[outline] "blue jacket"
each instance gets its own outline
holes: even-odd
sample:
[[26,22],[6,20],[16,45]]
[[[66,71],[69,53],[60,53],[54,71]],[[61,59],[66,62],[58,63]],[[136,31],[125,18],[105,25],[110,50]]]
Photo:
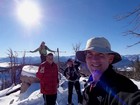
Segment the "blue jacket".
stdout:
[[[117,93],[122,92],[134,92],[138,90],[137,86],[129,79],[124,76],[119,74],[114,71],[112,65],[110,65],[108,69],[105,71],[101,77],[99,83],[98,81],[96,85],[95,86],[93,81],[92,83],[92,76],[90,76],[90,78],[88,82],[90,82],[90,84],[88,84],[85,88],[83,92],[83,105],[110,105],[108,100],[110,100],[110,101],[114,98]],[[119,99],[119,97],[116,98]]]

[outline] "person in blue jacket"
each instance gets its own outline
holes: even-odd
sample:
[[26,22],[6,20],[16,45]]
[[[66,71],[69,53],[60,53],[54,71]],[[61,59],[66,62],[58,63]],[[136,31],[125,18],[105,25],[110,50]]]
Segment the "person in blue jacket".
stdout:
[[[76,52],[76,56],[78,60],[86,64],[91,74],[89,81],[83,92],[83,105],[111,105],[111,101],[115,100],[119,102],[121,99],[121,101],[120,105],[128,105],[123,103],[125,103],[125,99],[122,98],[117,94],[125,92],[128,93],[133,93],[139,90],[138,89],[138,88],[131,80],[124,76],[115,72],[113,65],[114,64],[118,62],[122,59],[120,54],[116,52],[111,50],[111,46],[109,42],[106,38],[102,37],[92,37],[94,38],[90,38],[87,42],[85,50],[79,51]],[[112,104],[112,105],[116,105],[117,104]]]

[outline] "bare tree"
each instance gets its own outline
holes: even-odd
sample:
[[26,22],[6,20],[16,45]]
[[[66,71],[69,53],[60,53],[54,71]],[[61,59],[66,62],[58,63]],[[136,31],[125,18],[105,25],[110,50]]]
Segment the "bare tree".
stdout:
[[18,59],[18,55],[17,51],[14,51],[14,63],[18,62],[18,60],[17,57]]
[[13,59],[13,65],[14,63],[12,73],[13,80],[13,82],[16,86],[16,70],[18,69],[16,69],[18,58],[17,60],[18,54],[15,50],[14,52]]
[[[127,13],[123,15],[116,16],[116,19],[119,21],[126,19],[131,19],[130,23],[127,25],[131,25],[129,24],[133,25],[133,28],[128,30],[129,31],[124,32],[126,37],[126,35],[131,35],[132,35],[132,36],[140,38],[140,31],[139,33],[140,29],[139,31],[140,27],[140,5],[138,6],[133,10],[132,11]],[[140,44],[140,41],[138,41],[132,44],[133,45],[129,45],[126,47],[131,47],[135,45]]]
[[136,61],[133,62],[133,66],[134,70],[132,71],[134,71],[133,75],[134,73],[134,79],[140,81],[140,59],[138,55]]
[[[73,48],[75,55],[76,53],[76,52],[80,50],[81,45],[80,41],[79,43],[74,44],[76,45],[72,44],[72,50]],[[75,57],[75,59],[76,59],[76,58]]]
[[8,54],[9,59],[10,57],[10,66],[11,70],[10,68],[11,72],[11,82],[15,84],[16,86],[16,68],[15,70],[16,63],[16,59],[18,55],[19,54],[15,53],[15,57],[13,52],[12,49],[9,49],[7,55]]
[[9,48],[8,53],[7,54],[10,59],[10,65],[12,68],[13,62],[12,57],[13,59],[13,53],[12,49]]
[[79,43],[74,44],[76,45],[72,44],[72,47],[75,53],[80,50],[81,45],[80,41]]

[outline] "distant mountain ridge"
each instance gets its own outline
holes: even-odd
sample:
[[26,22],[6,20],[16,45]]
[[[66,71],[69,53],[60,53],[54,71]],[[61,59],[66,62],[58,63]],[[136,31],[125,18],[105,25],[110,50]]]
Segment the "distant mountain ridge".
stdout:
[[140,54],[135,54],[133,55],[126,55],[122,56],[129,59],[127,60],[135,61],[138,57],[140,60]]
[[132,66],[134,60],[135,61],[138,57],[140,61],[140,54],[135,54],[133,55],[122,55],[122,60],[119,62],[115,64],[113,64],[117,67],[123,68],[124,67],[128,67]]
[[[140,60],[140,54],[135,54],[133,55],[122,55],[122,61],[118,62],[119,63],[114,64],[114,66],[119,67],[123,67],[126,66],[124,67],[131,66],[132,65],[132,61],[134,61],[139,57]],[[41,62],[40,59],[40,57],[38,56],[34,56],[36,57],[25,57],[25,63],[28,64],[36,64]],[[60,56],[59,59],[60,62],[66,62],[68,58],[75,58],[75,56],[73,55],[71,56]],[[10,60],[7,56],[6,58],[0,58],[0,62],[10,62]],[[16,63],[22,63],[23,62],[23,58],[17,58],[16,61]],[[58,57],[56,55],[54,58],[56,62],[58,61]]]
[[[42,62],[41,61],[39,56],[34,56],[36,57],[27,56],[29,57],[25,57],[25,63],[28,64],[34,64]],[[60,58],[59,56],[59,61],[62,62],[66,62],[68,58],[74,58],[74,56],[61,56]],[[0,62],[10,62],[10,58],[8,57],[2,57],[1,59],[0,57]],[[15,62],[16,60],[16,63],[23,63],[23,58],[21,57],[17,57],[19,58],[16,58]],[[56,56],[55,55],[54,59],[57,63],[58,61],[58,57]]]

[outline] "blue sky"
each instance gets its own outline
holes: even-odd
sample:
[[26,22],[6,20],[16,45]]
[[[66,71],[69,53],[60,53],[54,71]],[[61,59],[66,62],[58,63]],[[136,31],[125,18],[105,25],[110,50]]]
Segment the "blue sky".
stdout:
[[[37,4],[40,11],[41,19],[32,26],[27,26],[24,22],[20,20],[17,14],[18,5],[22,3],[22,2],[26,0],[0,0],[0,47],[1,45],[0,52],[0,57],[7,57],[8,49],[10,48],[14,51],[28,51],[38,48],[41,42],[45,40],[46,44],[50,49],[55,50],[58,48],[62,51],[66,51],[66,53],[61,53],[60,56],[65,55],[72,55],[74,51],[72,49],[72,44],[81,43],[81,49],[85,49],[86,42],[89,38],[97,36],[103,36],[109,40],[111,44],[113,50],[118,52],[122,55],[131,54],[139,54],[140,50],[138,45],[131,48],[125,47],[134,43],[139,39],[131,36],[123,36],[123,32],[124,32],[132,26],[127,24],[131,21],[127,20],[117,21],[114,17],[118,15],[122,15],[131,11],[140,4],[139,0],[132,1],[134,0],[27,0],[33,3]],[[27,53],[26,56],[39,56],[38,52],[33,54],[31,53]],[[18,52],[18,56],[22,56],[24,53]]]

